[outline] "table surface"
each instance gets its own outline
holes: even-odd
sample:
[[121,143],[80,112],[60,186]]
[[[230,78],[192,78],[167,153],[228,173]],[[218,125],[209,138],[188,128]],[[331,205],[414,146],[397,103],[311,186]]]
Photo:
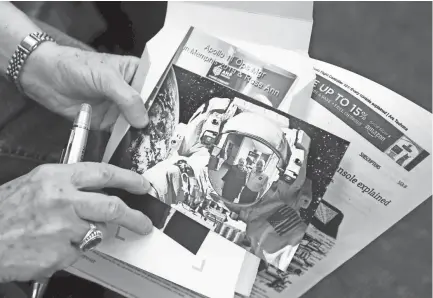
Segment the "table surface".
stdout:
[[[374,81],[402,95],[431,112],[432,102],[432,2],[315,2],[314,7],[314,22],[310,46],[310,56],[350,70]],[[306,293],[302,298],[328,298],[339,297],[422,298],[432,297],[432,200],[430,198],[354,257]]]

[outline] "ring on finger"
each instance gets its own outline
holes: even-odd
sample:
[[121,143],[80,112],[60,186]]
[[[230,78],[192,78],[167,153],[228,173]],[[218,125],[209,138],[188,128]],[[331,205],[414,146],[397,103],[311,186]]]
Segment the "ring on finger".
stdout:
[[97,228],[94,224],[90,223],[90,227],[88,231],[80,243],[79,246],[80,251],[85,252],[95,249],[102,241],[103,239],[103,235],[102,231]]

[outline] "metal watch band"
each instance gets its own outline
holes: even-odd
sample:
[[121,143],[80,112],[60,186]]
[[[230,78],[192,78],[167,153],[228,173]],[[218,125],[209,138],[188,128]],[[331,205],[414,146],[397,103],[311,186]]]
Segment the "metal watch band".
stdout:
[[12,57],[6,70],[6,74],[10,81],[14,82],[20,91],[22,91],[19,81],[20,74],[24,64],[31,53],[42,43],[46,41],[50,41],[55,42],[55,40],[47,34],[43,32],[34,32],[25,37],[18,46]]

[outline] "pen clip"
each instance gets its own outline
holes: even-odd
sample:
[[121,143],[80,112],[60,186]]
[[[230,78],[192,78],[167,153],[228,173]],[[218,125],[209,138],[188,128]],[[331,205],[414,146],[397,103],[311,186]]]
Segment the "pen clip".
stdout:
[[41,298],[44,296],[47,286],[49,282],[49,278],[45,278],[43,279],[37,280],[33,282],[32,287],[31,298]]
[[72,145],[73,142],[75,137],[75,133],[74,129],[72,129],[70,134],[69,139],[67,144],[62,151],[60,162],[62,164],[68,163],[68,159],[69,159],[70,152]]
[[63,149],[62,149],[60,158],[59,163],[63,163],[65,155],[65,150],[66,152],[65,148]]

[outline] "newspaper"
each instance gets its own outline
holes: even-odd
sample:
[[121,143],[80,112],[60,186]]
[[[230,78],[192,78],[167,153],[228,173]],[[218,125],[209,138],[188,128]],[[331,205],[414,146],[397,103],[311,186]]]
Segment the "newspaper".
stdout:
[[[317,283],[361,250],[426,199],[432,194],[432,184],[431,153],[432,147],[431,114],[394,92],[354,73],[326,63],[311,59],[315,68],[317,79],[311,99],[305,102],[305,109],[293,111],[296,116],[325,129],[350,141],[351,143],[327,192],[316,212],[304,238],[290,266],[289,275],[265,269],[257,277],[251,297],[299,297]],[[185,290],[171,283],[157,289],[151,285],[165,282],[161,279],[146,278],[148,288],[154,290],[150,296],[171,298],[200,296],[190,291],[186,295]],[[113,279],[106,283],[100,283],[114,290],[113,285],[123,284]],[[265,47],[269,53],[284,53],[283,50]],[[128,290],[139,294],[141,287],[131,285]],[[97,282],[94,278],[82,272],[75,272],[76,274]],[[118,291],[127,297],[139,297]]]
[[[105,255],[183,286],[210,297],[231,297],[235,291],[248,295],[252,287],[241,292],[237,286],[239,274],[252,285],[257,271],[258,259],[250,260],[252,254],[262,259],[262,266],[285,272],[349,144],[345,140],[283,112],[290,107],[290,103],[311,86],[309,68],[292,72],[261,59],[240,48],[190,27],[181,43],[177,43],[176,51],[164,68],[155,85],[151,85],[150,74],[142,92],[147,100],[145,104],[151,121],[145,129],[128,128],[125,135],[113,134],[111,138],[121,140],[109,162],[137,172],[146,177],[153,187],[148,196],[137,196],[118,190],[106,190],[109,194],[117,195],[133,208],[140,210],[152,219],[155,229],[150,236],[143,237],[117,226],[108,227],[112,235],[98,248],[98,252],[89,253],[73,267],[89,274],[98,258],[114,265]],[[108,275],[109,269],[96,276]]]
[[432,147],[431,114],[399,95],[363,77],[324,62],[313,60],[316,77],[315,85],[311,99],[305,103],[305,109],[290,112],[296,116],[346,139],[351,143],[324,198],[319,206],[289,267],[289,274],[282,274],[267,270],[263,270],[258,274],[251,297],[299,297],[314,285],[353,256],[425,200],[432,195],[432,168],[431,151]]
[[311,101],[307,102],[304,117],[300,113],[296,115],[349,140],[351,144],[321,204],[318,209],[290,266],[291,276],[280,276],[264,271],[259,273],[251,297],[299,297],[315,284],[349,259],[425,200],[432,194],[432,165],[431,153],[432,147],[431,114],[395,93],[371,81],[348,71],[320,61],[315,61],[316,82]]

